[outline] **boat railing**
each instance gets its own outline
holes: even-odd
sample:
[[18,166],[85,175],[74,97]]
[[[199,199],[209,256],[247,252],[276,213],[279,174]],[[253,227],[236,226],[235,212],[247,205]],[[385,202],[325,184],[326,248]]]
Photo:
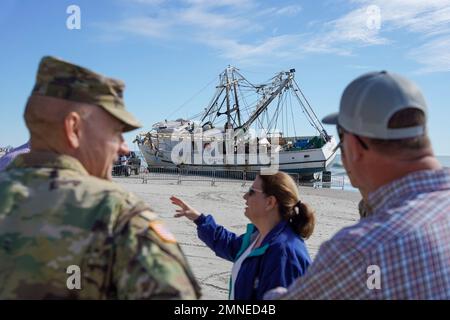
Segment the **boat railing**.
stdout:
[[180,176],[179,169],[175,167],[147,167],[141,166],[140,170],[139,171],[139,179],[141,179],[143,183],[147,183],[148,180],[164,180],[169,181],[174,180],[178,182]]
[[[179,184],[190,182],[199,182],[208,183],[212,186],[225,183],[240,183],[243,187],[248,183],[252,183],[259,172],[257,171],[231,170],[208,169],[200,168],[166,167],[158,167],[154,166],[148,167],[140,167],[139,176],[131,175],[124,178],[132,178],[143,183],[154,180],[169,181],[175,181]],[[331,176],[326,179],[322,179],[320,173],[317,179],[310,181],[303,181],[301,175],[296,173],[288,173],[293,179],[298,186],[306,187],[344,189],[345,182],[343,176]]]

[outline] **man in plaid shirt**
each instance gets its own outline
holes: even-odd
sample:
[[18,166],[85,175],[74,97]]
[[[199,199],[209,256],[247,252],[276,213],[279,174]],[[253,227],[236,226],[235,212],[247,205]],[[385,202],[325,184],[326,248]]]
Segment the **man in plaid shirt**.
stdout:
[[353,185],[361,191],[365,208],[360,208],[364,213],[359,223],[341,230],[330,240],[323,244],[305,276],[301,277],[288,288],[277,288],[266,293],[265,298],[300,299],[450,299],[450,169],[443,168],[434,156],[426,130],[427,107],[424,99],[417,86],[397,74],[382,71],[362,75],[347,86],[341,98],[340,111],[323,119],[324,124],[337,124],[343,164]]

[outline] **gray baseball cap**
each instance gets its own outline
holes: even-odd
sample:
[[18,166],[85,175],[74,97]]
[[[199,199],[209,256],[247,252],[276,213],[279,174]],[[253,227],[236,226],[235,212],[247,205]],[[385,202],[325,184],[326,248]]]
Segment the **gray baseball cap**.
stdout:
[[388,140],[411,138],[424,135],[426,131],[424,126],[418,126],[394,129],[388,127],[389,120],[396,112],[408,108],[416,108],[422,110],[427,116],[427,108],[425,100],[418,87],[413,83],[407,79],[397,74],[384,71],[379,72],[373,72],[362,75],[350,83],[344,91],[340,103],[340,109],[338,113],[334,113],[327,116],[321,121],[325,124],[337,124],[346,130],[357,135],[372,138]]

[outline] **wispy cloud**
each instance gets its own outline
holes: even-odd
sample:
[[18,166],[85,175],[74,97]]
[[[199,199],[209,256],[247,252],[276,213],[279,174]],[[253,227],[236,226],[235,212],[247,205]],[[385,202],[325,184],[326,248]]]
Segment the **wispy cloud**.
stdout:
[[350,55],[355,47],[373,45],[380,45],[389,43],[388,39],[381,37],[377,28],[368,26],[368,16],[366,7],[362,7],[354,10],[339,18],[325,23],[318,33],[317,33],[306,43],[305,48],[306,52],[335,53],[345,55]]
[[[450,47],[448,39],[450,32],[450,0],[341,0],[350,10],[342,15],[326,21],[312,20],[314,32],[306,32],[312,30],[308,21],[304,21],[305,30],[287,33],[276,24],[303,14],[303,8],[296,4],[287,4],[276,6],[268,6],[256,0],[180,0],[176,1],[158,0],[121,0],[131,2],[146,8],[154,8],[152,17],[141,15],[126,17],[114,29],[154,39],[177,39],[182,34],[183,38],[201,43],[218,51],[219,55],[237,62],[244,62],[282,58],[290,59],[312,54],[356,55],[361,47],[387,45],[394,42],[393,32],[400,32],[417,35],[415,47],[406,50],[405,55],[423,66],[421,72],[448,71],[448,54]],[[379,12],[379,26],[370,24],[372,18],[369,8],[377,8]]]
[[[394,32],[400,32],[417,35],[417,41],[422,42],[420,46],[407,49],[405,55],[422,65],[419,72],[430,72],[449,71],[448,54],[450,50],[450,44],[447,37],[442,35],[450,35],[450,0],[351,0],[349,3],[357,7],[343,16],[324,24],[321,30],[307,42],[305,50],[311,52],[331,53],[343,55],[354,53],[358,47],[390,44],[394,41],[388,38]],[[372,12],[368,9],[373,6],[379,10],[379,27],[370,27],[371,21],[374,17]]]
[[173,13],[173,17],[178,18],[178,23],[187,25],[200,27],[202,30],[210,32],[212,28],[213,29],[228,30],[233,30],[251,26],[251,22],[247,20],[240,17],[234,17],[230,15],[226,15],[207,11],[202,7],[192,7],[185,10],[179,12]]
[[168,0],[122,0],[123,2],[128,4],[133,3],[141,5],[145,5],[156,6],[160,5],[166,1]]
[[408,56],[424,66],[417,71],[417,73],[445,72],[450,72],[450,35],[446,35],[427,42],[423,45],[415,49],[413,49],[409,52]]
[[282,7],[277,9],[275,12],[278,15],[294,16],[298,14],[302,9],[302,7],[298,5],[287,5],[289,6]]
[[297,35],[282,35],[270,37],[258,43],[251,44],[240,42],[236,40],[228,38],[229,39],[218,39],[215,37],[210,37],[202,39],[204,43],[218,50],[224,58],[237,61],[244,64],[257,64],[262,60],[267,60],[268,57],[272,58],[287,58],[295,51],[301,41],[300,42],[301,36]]
[[293,46],[288,42],[298,36],[292,35],[280,35],[264,36],[263,38],[255,37],[254,43],[243,40],[247,34],[250,38],[254,34],[262,31],[266,28],[263,23],[268,19],[275,17],[283,18],[288,17],[293,17],[300,13],[302,9],[299,5],[291,5],[263,7],[255,0],[178,0],[175,6],[170,1],[158,0],[126,0],[136,4],[140,4],[147,8],[155,9],[151,17],[139,15],[125,18],[109,30],[125,32],[154,39],[176,39],[180,32],[184,37],[206,45],[218,51],[219,55],[235,61],[252,61],[271,56],[281,56],[290,51],[285,48]]
[[407,49],[405,56],[414,60],[422,66],[416,71],[420,73],[437,72],[446,72],[450,71],[450,40],[450,0],[429,0],[425,1],[419,0],[353,0],[353,2],[366,6],[371,5],[375,5],[379,7],[381,11],[381,22],[382,24],[380,32],[388,33],[393,31],[404,32],[417,35],[416,41],[422,43],[417,46]]
[[217,7],[222,7],[226,6],[230,7],[251,7],[255,4],[253,0],[213,0],[215,1],[207,0],[184,0],[185,3],[194,5],[198,7],[206,8]]
[[137,18],[130,18],[123,20],[117,28],[119,30],[125,31],[153,38],[167,38],[170,34],[172,24],[164,20],[147,17],[139,17]]
[[253,0],[217,0],[213,1],[205,0],[180,0],[176,1],[158,0],[121,0],[125,3],[127,2],[143,6],[142,7],[141,13],[135,13],[124,18],[108,28],[113,31],[125,31],[129,33],[158,39],[165,38],[176,37],[176,33],[181,30],[184,36],[189,35],[196,39],[198,34],[215,32],[218,34],[224,34],[231,30],[246,30],[255,31],[261,28],[259,25],[245,16],[251,16],[251,11],[255,5]]
[[436,31],[441,32],[447,30],[450,25],[450,0],[429,0],[425,1],[421,0],[354,0],[352,1],[363,6],[376,5],[381,9],[381,17],[383,24],[388,30],[403,29],[410,32],[419,33],[425,35],[434,35]]

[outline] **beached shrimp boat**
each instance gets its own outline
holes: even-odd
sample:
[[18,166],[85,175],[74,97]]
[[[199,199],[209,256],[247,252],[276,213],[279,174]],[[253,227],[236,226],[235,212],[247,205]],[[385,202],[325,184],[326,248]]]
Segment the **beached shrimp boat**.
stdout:
[[[257,171],[275,164],[278,170],[299,174],[306,179],[316,177],[318,173],[329,169],[336,155],[336,140],[326,132],[294,78],[295,70],[279,73],[265,83],[256,85],[251,83],[234,67],[229,66],[220,75],[215,94],[203,112],[188,119],[166,120],[154,124],[151,131],[139,134],[135,140],[149,167],[174,167],[225,170]],[[313,134],[305,135],[298,135],[296,126],[299,122],[298,117],[303,117],[313,130]]]

